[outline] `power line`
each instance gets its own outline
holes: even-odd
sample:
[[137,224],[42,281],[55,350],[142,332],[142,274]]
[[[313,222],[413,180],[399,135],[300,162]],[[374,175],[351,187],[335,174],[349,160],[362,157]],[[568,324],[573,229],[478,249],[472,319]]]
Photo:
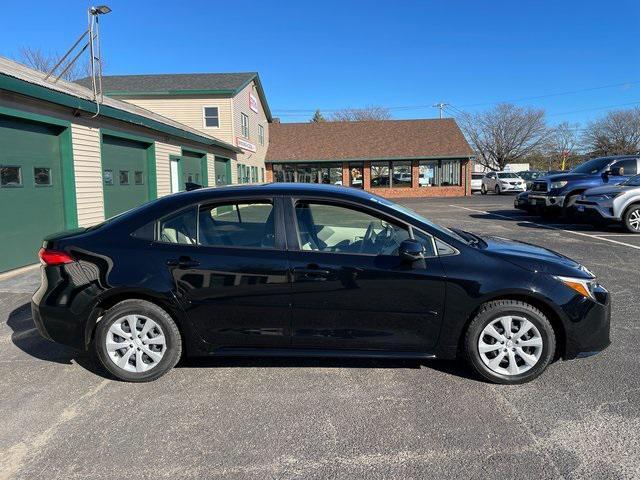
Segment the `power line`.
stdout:
[[[612,84],[603,85],[568,91],[512,99],[461,105],[459,107],[463,108],[472,107],[493,105],[501,103],[515,103],[524,101],[569,95],[610,88],[633,85],[640,83],[640,79],[633,81],[629,81]],[[282,116],[302,116],[305,114],[311,114],[315,113],[316,109],[273,109]],[[407,110],[433,108],[434,104],[418,104],[416,105],[393,106],[385,107],[389,110]],[[329,113],[340,111],[343,108],[335,109],[320,109],[321,111]],[[286,115],[288,114],[299,114],[297,115]]]

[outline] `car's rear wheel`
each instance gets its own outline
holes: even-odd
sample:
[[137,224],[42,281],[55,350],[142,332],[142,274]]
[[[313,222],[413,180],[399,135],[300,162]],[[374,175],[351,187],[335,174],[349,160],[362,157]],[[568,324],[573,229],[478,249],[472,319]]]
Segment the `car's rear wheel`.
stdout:
[[636,233],[640,234],[640,204],[636,205],[633,205],[627,209],[624,215],[624,224],[627,230],[632,233]]
[[467,329],[464,341],[466,355],[468,360],[478,374],[491,382],[503,384],[519,384],[531,381],[542,373],[554,357],[556,343],[553,329],[549,321],[541,311],[524,302],[512,300],[498,300],[484,304]]
[[168,313],[153,303],[137,299],[129,299],[121,302],[109,309],[98,323],[93,344],[94,353],[104,368],[118,379],[134,382],[144,382],[157,379],[173,368],[180,358],[182,349],[180,333],[174,321]]

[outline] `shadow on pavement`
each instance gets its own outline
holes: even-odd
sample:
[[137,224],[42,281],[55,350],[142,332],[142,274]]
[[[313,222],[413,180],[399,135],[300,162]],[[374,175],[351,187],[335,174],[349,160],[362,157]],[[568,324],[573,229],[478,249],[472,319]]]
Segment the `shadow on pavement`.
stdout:
[[[419,369],[423,367],[483,383],[462,361],[387,359],[347,358],[264,357],[193,357],[183,358],[177,366],[179,368],[323,368],[365,368],[388,369]],[[95,364],[90,354],[44,339],[37,331],[31,316],[30,303],[25,303],[11,312],[6,323],[12,330],[11,340],[16,347],[36,359],[67,365],[75,363],[95,374],[105,378],[112,378]]]
[[89,353],[76,350],[58,343],[50,341],[42,337],[37,331],[31,315],[30,303],[25,303],[11,312],[8,317],[7,324],[12,330],[11,340],[14,345],[24,352],[31,356],[40,360],[56,363],[68,365],[75,363],[95,374],[106,378],[105,373],[93,363]]

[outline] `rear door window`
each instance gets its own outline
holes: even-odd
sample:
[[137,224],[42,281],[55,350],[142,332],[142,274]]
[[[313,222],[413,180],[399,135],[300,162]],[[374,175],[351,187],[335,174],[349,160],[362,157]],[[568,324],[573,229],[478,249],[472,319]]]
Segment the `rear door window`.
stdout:
[[270,248],[275,248],[275,209],[273,203],[267,199],[248,202],[238,202],[201,206],[199,214],[199,244],[204,246],[219,247]]

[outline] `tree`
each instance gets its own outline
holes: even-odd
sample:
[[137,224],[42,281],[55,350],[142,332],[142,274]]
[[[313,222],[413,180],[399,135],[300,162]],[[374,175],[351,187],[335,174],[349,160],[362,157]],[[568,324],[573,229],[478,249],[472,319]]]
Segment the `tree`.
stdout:
[[391,114],[388,108],[377,106],[370,106],[363,108],[346,108],[333,113],[330,119],[332,121],[359,121],[382,120],[388,120],[391,118]]
[[628,110],[621,110],[608,112],[604,117],[589,124],[583,135],[584,148],[593,156],[619,155],[628,154],[635,154],[640,152],[640,107],[636,107]]
[[321,113],[319,109],[317,109],[312,118],[310,121],[311,123],[315,123],[326,122],[326,120],[322,114]]
[[563,122],[556,126],[552,131],[550,139],[549,163],[548,170],[552,170],[552,159],[557,166],[561,169],[571,168],[576,155],[576,150],[578,143],[578,139],[576,133],[576,129],[578,125],[572,125],[567,122]]
[[461,126],[477,156],[477,162],[492,170],[501,170],[509,163],[520,161],[535,152],[543,149],[547,144],[550,134],[546,125],[544,110],[520,107],[510,104],[500,104],[488,111],[472,114],[464,114],[461,118]]
[[[22,47],[17,60],[27,66],[34,69],[48,74],[54,66],[58,63],[62,56],[54,53],[44,53],[40,48]],[[68,81],[74,81],[84,77],[90,76],[90,69],[88,61],[82,62],[78,59],[69,70],[67,70],[61,78]],[[57,76],[64,67],[64,65],[53,74]],[[68,57],[67,62],[70,60]]]

